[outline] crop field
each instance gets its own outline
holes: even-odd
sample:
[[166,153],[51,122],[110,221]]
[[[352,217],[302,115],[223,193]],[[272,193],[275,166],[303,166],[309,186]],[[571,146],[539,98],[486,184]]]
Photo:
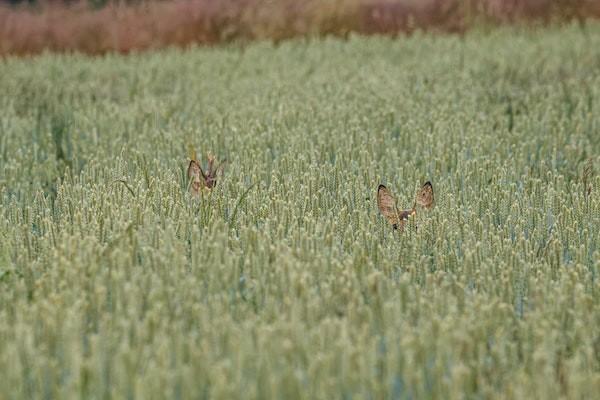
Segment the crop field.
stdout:
[[[510,28],[457,36],[416,35],[395,39],[382,37],[286,41],[277,46],[262,41],[245,47],[175,49],[125,56],[50,55],[0,61],[0,399],[489,399],[591,399],[600,392],[600,39],[600,24],[533,31]],[[399,208],[411,208],[416,191],[427,181],[433,182],[435,207],[419,211],[402,230],[394,230],[377,209],[377,187],[383,182],[396,197]],[[186,170],[194,151],[203,164],[209,152],[225,165],[214,189],[192,196]]]

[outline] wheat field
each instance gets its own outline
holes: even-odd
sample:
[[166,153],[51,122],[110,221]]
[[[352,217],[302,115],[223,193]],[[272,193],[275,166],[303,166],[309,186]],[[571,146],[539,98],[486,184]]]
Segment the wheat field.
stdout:
[[[261,42],[244,47],[173,49],[127,56],[44,55],[28,59],[7,58],[0,63],[0,399],[553,399],[593,399],[600,391],[600,181],[596,173],[600,165],[600,24],[539,30],[499,29],[460,36],[416,35],[394,39],[382,37],[288,41],[277,45]],[[435,189],[435,208],[418,214],[402,232],[394,231],[377,210],[376,191],[381,182],[395,194],[400,208],[411,207],[416,190],[428,179]],[[186,171],[193,149],[203,161],[209,151],[227,164],[213,191],[191,196]]]

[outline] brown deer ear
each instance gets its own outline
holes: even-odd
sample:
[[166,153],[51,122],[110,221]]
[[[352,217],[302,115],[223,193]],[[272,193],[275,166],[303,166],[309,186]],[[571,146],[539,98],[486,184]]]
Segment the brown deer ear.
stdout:
[[390,190],[382,184],[379,184],[377,192],[377,202],[378,208],[380,212],[388,221],[396,230],[400,222],[396,206],[396,201]]
[[224,175],[224,170],[226,163],[227,165],[227,160],[223,160],[215,170],[215,172],[214,176],[216,177],[217,175],[222,176]]
[[194,178],[195,179],[200,179],[200,175],[201,176],[205,179],[205,175],[200,165],[197,161],[193,160],[191,160],[188,166],[187,174],[190,179]]
[[214,172],[214,168],[215,156],[210,153],[208,153],[207,156],[208,163],[207,164],[207,176],[213,176]]
[[424,208],[429,209],[433,207],[435,203],[433,187],[430,181],[427,181],[421,188],[417,194],[416,203]]
[[205,177],[205,187],[211,189],[215,187],[217,183],[217,177],[223,175],[223,168],[225,162],[220,163],[219,167],[215,167],[215,161],[214,157],[209,156],[209,169],[207,174]]
[[191,160],[188,166],[187,173],[188,178],[191,179],[195,177],[199,177],[200,175],[200,169],[198,164],[195,160]]

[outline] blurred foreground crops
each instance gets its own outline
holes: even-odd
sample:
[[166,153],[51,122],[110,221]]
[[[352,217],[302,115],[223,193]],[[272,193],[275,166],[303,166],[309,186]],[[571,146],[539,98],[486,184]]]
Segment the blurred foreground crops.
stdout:
[[[591,399],[600,392],[600,179],[600,25],[592,25],[584,32],[575,26],[535,33],[504,30],[461,38],[416,35],[408,39],[356,38],[348,40],[290,41],[276,47],[265,43],[239,48],[175,50],[124,57],[45,56],[29,60],[7,59],[0,67],[0,399],[79,398],[200,399],[259,398],[312,399],[543,398]],[[417,227],[396,235],[377,212],[374,192],[381,181],[397,194],[401,206],[409,206],[417,187],[430,179],[436,191],[436,209],[417,216]],[[224,178],[212,193],[196,201],[188,195],[186,174],[188,147],[229,159]]]
[[[78,52],[90,54],[125,53],[171,46],[210,45],[228,43],[246,44],[252,41],[268,40],[276,42],[292,38],[333,36],[346,38],[350,33],[389,35],[408,34],[424,31],[461,34],[475,27],[487,27],[503,25],[549,26],[575,21],[584,29],[587,21],[600,20],[600,0],[302,0],[26,0],[0,0],[0,55],[32,55],[46,51],[63,52]],[[7,3],[20,3],[10,8]]]

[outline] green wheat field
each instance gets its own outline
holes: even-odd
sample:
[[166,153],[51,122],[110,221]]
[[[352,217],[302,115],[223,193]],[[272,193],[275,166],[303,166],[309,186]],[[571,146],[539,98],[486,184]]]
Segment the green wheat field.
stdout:
[[[469,33],[466,37],[417,34],[411,37],[292,40],[278,45],[266,43],[93,58],[77,55],[48,55],[0,61],[0,399],[593,399],[600,391],[600,24],[532,31],[514,28]],[[383,182],[397,197],[399,208],[411,207],[417,189],[429,179],[435,190],[436,208],[419,214],[401,233],[395,232],[377,210],[376,187]],[[196,198],[189,194],[186,170],[193,148],[204,162],[209,151],[228,164],[215,189]]]

